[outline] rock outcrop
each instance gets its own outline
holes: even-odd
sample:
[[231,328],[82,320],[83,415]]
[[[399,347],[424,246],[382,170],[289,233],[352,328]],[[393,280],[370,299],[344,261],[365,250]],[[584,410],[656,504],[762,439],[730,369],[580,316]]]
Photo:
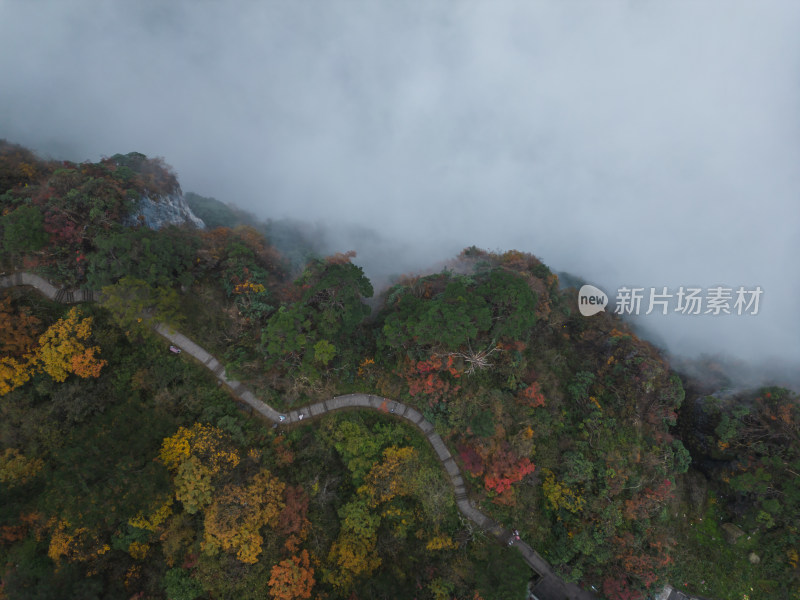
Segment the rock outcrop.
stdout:
[[136,210],[126,221],[126,225],[133,226],[141,224],[156,230],[169,225],[190,225],[200,229],[205,229],[205,223],[192,212],[181,191],[179,189],[170,194],[150,197],[145,195],[140,198]]

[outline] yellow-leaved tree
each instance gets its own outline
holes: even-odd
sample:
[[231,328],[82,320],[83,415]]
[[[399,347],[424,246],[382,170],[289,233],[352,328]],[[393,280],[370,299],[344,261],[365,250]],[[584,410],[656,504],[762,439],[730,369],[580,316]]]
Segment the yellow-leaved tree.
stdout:
[[204,466],[208,468],[213,476],[223,471],[233,469],[240,461],[239,453],[232,445],[228,435],[220,428],[210,425],[196,423],[190,428],[180,427],[175,434],[163,440],[160,452],[160,459],[167,468],[175,473],[181,464],[191,456],[196,456]]
[[102,541],[86,527],[74,527],[66,520],[53,517],[48,522],[48,527],[52,532],[47,554],[57,565],[63,560],[70,562],[85,562],[102,555],[110,550],[110,546]]
[[31,366],[32,350],[35,346],[40,324],[40,320],[32,316],[26,307],[17,308],[13,306],[10,297],[0,298],[0,396],[4,395],[27,382],[30,378],[32,370]]
[[261,469],[251,480],[242,484],[229,484],[225,486],[205,512],[205,531],[203,549],[210,554],[216,553],[220,548],[227,551],[235,551],[238,560],[250,564],[256,563],[262,550],[263,539],[260,533],[261,528],[265,526],[274,527],[284,506],[283,492],[286,485],[265,469]]
[[0,396],[6,395],[13,390],[23,385],[30,379],[32,371],[30,364],[31,357],[29,356],[21,361],[13,357],[0,357]]
[[77,307],[73,307],[68,313],[66,318],[59,319],[56,323],[49,327],[39,339],[39,346],[35,353],[34,360],[35,364],[49,375],[56,381],[63,382],[69,374],[73,373],[83,378],[98,377],[102,368],[107,362],[95,356],[101,351],[98,346],[88,347],[84,344],[91,335],[92,317],[81,318],[81,312]]
[[172,508],[173,500],[170,498],[163,499],[158,498],[154,504],[154,508],[147,514],[141,511],[134,517],[128,520],[129,525],[141,529],[154,532],[160,528],[166,521],[172,513]]
[[419,473],[420,465],[416,450],[412,447],[402,447],[392,446],[383,450],[383,460],[372,467],[366,478],[365,484],[358,489],[358,493],[364,495],[368,498],[369,506],[373,508],[382,503],[390,501],[396,496],[405,496],[413,494],[417,485],[416,475]]
[[206,466],[195,456],[191,456],[180,464],[174,479],[176,497],[183,505],[187,513],[194,514],[211,502],[214,489],[212,482],[211,470]]
[[[0,396],[4,395],[27,382],[36,372],[43,371],[59,382],[63,382],[71,373],[83,378],[99,377],[102,368],[108,362],[97,357],[100,351],[99,346],[87,346],[86,342],[91,335],[92,317],[81,318],[81,311],[76,307],[72,307],[66,316],[49,327],[38,339],[38,347],[31,343],[29,331],[32,326],[26,328],[18,327],[13,332],[6,326],[2,342],[3,350],[11,353],[0,357]],[[0,317],[8,315],[7,307],[0,307]],[[35,324],[25,313],[20,313],[21,317]]]
[[10,488],[27,483],[42,469],[44,462],[40,459],[31,459],[25,456],[17,450],[12,448],[8,448],[2,453],[0,453],[0,482]]
[[211,503],[214,487],[212,480],[222,473],[226,473],[233,469],[240,461],[239,453],[231,444],[229,437],[220,429],[213,426],[196,423],[190,428],[182,427],[173,435],[163,440],[159,456],[162,462],[173,474],[176,498],[181,501],[188,514],[194,514]]
[[564,483],[556,480],[555,475],[552,471],[546,469],[542,472],[547,476],[542,485],[542,489],[545,497],[552,508],[556,510],[562,508],[577,515],[583,510],[585,503],[585,499],[580,493],[573,490]]

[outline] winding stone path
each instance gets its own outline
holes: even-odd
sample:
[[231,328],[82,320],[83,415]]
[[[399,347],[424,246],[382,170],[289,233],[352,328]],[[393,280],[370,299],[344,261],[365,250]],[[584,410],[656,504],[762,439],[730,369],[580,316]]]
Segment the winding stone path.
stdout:
[[[458,466],[441,437],[419,411],[401,402],[379,396],[360,393],[338,396],[282,414],[256,397],[244,384],[226,376],[224,366],[214,357],[191,339],[164,324],[160,324],[155,327],[156,332],[204,365],[231,393],[239,401],[272,423],[287,425],[298,423],[307,418],[314,418],[333,411],[350,408],[372,409],[407,420],[422,432],[433,448],[448,475],[454,490],[456,504],[460,512],[485,532],[505,543],[511,538],[511,532],[478,510],[469,499],[465,483]],[[592,600],[597,598],[593,594],[561,579],[553,572],[551,567],[533,548],[523,541],[518,541],[513,544],[538,577],[538,581],[533,586],[533,597],[539,600]],[[0,289],[18,286],[31,286],[50,299],[67,304],[100,300],[100,292],[87,290],[72,290],[57,288],[46,280],[34,274],[22,272],[0,277]]]

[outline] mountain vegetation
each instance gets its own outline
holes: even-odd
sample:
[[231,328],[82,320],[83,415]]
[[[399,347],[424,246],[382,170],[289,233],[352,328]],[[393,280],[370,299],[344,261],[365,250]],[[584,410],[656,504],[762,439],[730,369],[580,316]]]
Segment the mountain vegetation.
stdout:
[[287,238],[270,225],[248,226],[245,213],[215,200],[186,194],[209,228],[124,226],[139,197],[174,191],[178,179],[163,161],[134,153],[82,164],[43,160],[24,148],[3,141],[0,145],[0,272],[36,271],[57,285],[102,291],[100,301],[66,308],[22,287],[9,288],[0,295],[0,598],[275,598],[340,598],[523,599],[531,572],[518,553],[484,535],[459,513],[442,465],[420,432],[386,413],[354,409],[291,426],[271,426],[238,406],[203,366],[170,351],[151,326],[166,321],[212,352],[262,400],[284,412],[352,391],[400,400],[420,411],[439,433],[460,467],[475,506],[527,540],[565,578],[612,600],[643,599],[667,583],[710,598],[800,598],[800,409],[796,393],[776,387],[721,394],[673,371],[663,356],[613,315],[580,316],[573,292],[532,254],[467,248],[440,274],[403,276],[378,295],[351,253],[318,257],[304,241],[281,253],[270,235]]

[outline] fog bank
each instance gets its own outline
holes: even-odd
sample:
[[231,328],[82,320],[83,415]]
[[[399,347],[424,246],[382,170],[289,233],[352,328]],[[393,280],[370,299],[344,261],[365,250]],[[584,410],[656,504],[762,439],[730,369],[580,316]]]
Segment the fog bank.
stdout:
[[235,203],[263,218],[295,218],[323,224],[331,249],[360,250],[359,260],[376,279],[437,263],[466,246],[532,251],[554,269],[576,273],[613,295],[618,287],[763,287],[758,316],[651,316],[645,325],[672,350],[681,354],[724,353],[749,361],[778,359],[800,365],[800,323],[793,305],[800,292],[796,258],[800,252],[800,36],[800,4],[793,2],[630,3],[494,2],[361,3],[357,2],[117,2],[4,0],[0,5],[0,136],[52,156],[82,161],[131,150],[164,157],[175,167],[184,189]]

